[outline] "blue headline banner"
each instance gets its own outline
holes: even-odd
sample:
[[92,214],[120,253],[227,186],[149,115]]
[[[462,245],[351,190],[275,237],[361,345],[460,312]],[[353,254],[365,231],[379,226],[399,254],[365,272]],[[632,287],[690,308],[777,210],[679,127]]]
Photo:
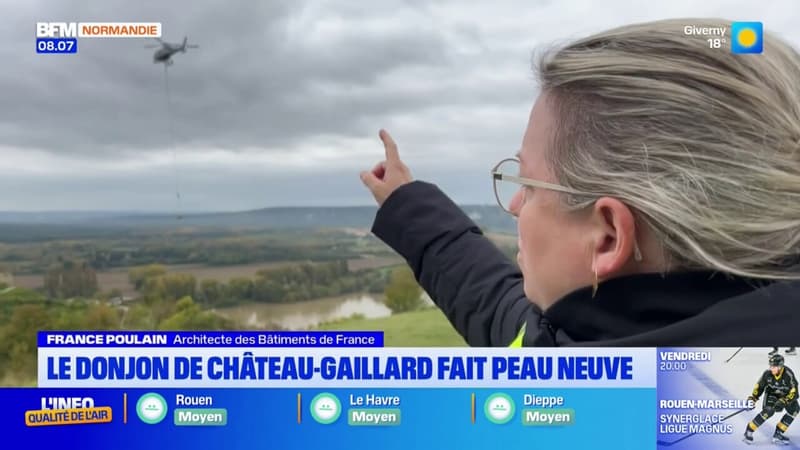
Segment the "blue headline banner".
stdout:
[[[529,448],[536,447],[700,450],[739,447],[743,439],[755,445],[778,443],[791,448],[798,429],[793,423],[798,400],[760,383],[786,377],[785,388],[797,390],[796,379],[785,376],[798,362],[791,351],[780,364],[769,358],[770,348],[329,348],[202,346],[197,348],[125,346],[76,347],[60,345],[39,348],[38,389],[0,389],[0,421],[7,439],[21,439],[34,449],[55,443],[61,448],[118,448],[165,447],[173,449],[204,447],[249,448],[359,448],[379,445],[383,448]],[[778,395],[785,395],[783,407],[775,407]],[[137,337],[165,335],[159,332],[143,332]],[[55,334],[42,337],[51,341],[64,339]],[[89,341],[89,334],[66,333]]]
[[383,347],[384,341],[383,331],[182,331],[178,332],[170,331],[39,331],[38,335],[38,348],[57,347]]
[[113,388],[154,386],[159,387],[245,388],[252,387],[395,387],[399,381],[406,387],[473,387],[498,385],[524,387],[534,382],[541,387],[583,387],[626,388],[655,386],[656,377],[655,353],[646,349],[608,349],[552,348],[530,349],[488,348],[377,348],[221,347],[91,347],[87,348],[58,346],[38,348],[38,382],[40,387],[94,387]]

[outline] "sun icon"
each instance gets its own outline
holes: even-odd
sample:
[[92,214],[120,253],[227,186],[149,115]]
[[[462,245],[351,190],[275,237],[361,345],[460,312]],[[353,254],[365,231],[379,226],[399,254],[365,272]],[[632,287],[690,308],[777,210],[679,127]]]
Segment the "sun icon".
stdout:
[[749,28],[745,28],[740,31],[736,37],[738,44],[744,47],[751,47],[757,43],[757,34],[753,29]]
[[763,24],[761,22],[732,22],[731,27],[731,51],[735,54],[762,54],[764,43]]

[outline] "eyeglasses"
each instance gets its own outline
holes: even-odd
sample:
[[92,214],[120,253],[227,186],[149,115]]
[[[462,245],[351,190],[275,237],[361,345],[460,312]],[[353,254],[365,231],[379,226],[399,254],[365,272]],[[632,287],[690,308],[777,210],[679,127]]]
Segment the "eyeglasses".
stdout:
[[522,186],[545,189],[560,192],[584,196],[597,197],[595,195],[580,191],[556,184],[535,180],[518,176],[520,172],[520,162],[518,158],[508,158],[499,162],[493,169],[491,173],[492,174],[494,193],[499,205],[502,209],[510,214],[514,214],[511,209],[511,204],[514,198],[518,193]]
[[[520,162],[518,158],[507,158],[499,162],[491,172],[493,181],[493,185],[495,196],[501,208],[509,214],[515,215],[511,209],[511,204],[514,198],[524,186],[544,189],[596,199],[598,195],[585,192],[559,185],[509,174],[520,174]],[[641,262],[643,258],[638,242],[634,239],[634,257],[637,262]],[[525,194],[523,194],[523,204],[525,200]]]

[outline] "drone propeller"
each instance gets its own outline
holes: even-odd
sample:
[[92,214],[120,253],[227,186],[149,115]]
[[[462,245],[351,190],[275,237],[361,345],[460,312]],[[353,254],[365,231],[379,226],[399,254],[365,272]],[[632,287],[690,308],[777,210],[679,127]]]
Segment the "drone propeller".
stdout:
[[199,48],[199,46],[197,45],[187,45],[186,48]]
[[149,45],[145,45],[144,48],[158,48],[162,46],[160,45],[151,44]]

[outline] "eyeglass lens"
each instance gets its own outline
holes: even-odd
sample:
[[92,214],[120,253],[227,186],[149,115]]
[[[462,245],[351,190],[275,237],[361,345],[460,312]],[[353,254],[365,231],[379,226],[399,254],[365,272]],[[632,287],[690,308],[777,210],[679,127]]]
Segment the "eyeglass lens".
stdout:
[[[507,211],[511,212],[511,203],[514,197],[522,187],[519,184],[495,178],[494,181],[494,188],[497,199],[501,207]],[[519,176],[520,168],[519,163],[515,160],[506,160],[497,167],[496,171],[505,175]]]

